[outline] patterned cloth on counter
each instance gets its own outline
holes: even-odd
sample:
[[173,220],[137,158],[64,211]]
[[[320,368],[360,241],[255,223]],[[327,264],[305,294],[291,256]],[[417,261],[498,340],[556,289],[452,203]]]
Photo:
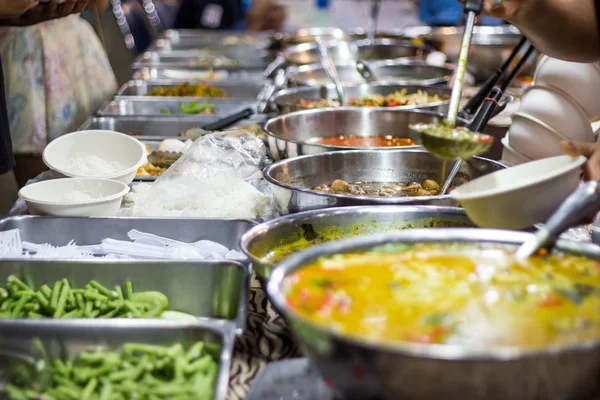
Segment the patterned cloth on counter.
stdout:
[[227,400],[241,400],[245,398],[252,383],[268,362],[297,357],[301,354],[292,339],[291,333],[280,314],[273,307],[259,281],[254,274],[251,281],[251,288],[248,309],[248,317],[244,335],[236,340],[230,375],[229,388]]
[[117,83],[104,49],[91,26],[77,14],[66,18],[46,22],[28,27],[0,27],[0,50],[4,69],[10,126],[13,142],[13,148],[16,154],[39,154],[50,141],[60,136],[77,130],[117,89]]

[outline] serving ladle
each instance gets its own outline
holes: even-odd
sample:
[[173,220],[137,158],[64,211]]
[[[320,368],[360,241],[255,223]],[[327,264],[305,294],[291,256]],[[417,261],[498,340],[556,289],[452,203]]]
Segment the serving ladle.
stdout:
[[332,58],[323,40],[320,36],[316,36],[315,39],[317,46],[321,63],[325,71],[335,86],[335,87],[341,107],[342,106],[346,105],[346,98],[343,87],[339,78],[339,75]]
[[552,246],[559,235],[568,229],[583,223],[600,210],[600,181],[588,181],[580,184],[572,194],[567,197],[567,198],[542,227],[528,240],[521,245],[516,251],[515,256],[517,260],[525,260],[541,249],[548,246]]
[[377,82],[377,79],[371,68],[364,62],[359,60],[357,60],[355,64],[356,64],[356,70],[367,83]]

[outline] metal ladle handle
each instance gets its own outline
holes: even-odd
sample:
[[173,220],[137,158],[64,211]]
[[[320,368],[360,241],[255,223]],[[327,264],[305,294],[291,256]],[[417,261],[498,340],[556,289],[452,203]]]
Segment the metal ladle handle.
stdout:
[[381,0],[372,0],[371,9],[370,15],[368,23],[367,38],[371,44],[376,39],[377,24],[380,10],[380,6]]
[[568,229],[578,225],[585,221],[596,212],[600,211],[600,181],[588,181],[579,185],[573,193],[569,196],[553,214],[543,227],[535,234],[533,238],[527,241],[517,250],[516,257],[522,260],[527,258],[534,254],[541,248],[551,243],[562,233]]
[[334,84],[336,91],[338,95],[339,101],[342,106],[346,105],[346,99],[345,95],[344,90],[340,81],[337,69],[325,44],[320,36],[316,36],[315,39],[319,53],[321,63],[325,71]]

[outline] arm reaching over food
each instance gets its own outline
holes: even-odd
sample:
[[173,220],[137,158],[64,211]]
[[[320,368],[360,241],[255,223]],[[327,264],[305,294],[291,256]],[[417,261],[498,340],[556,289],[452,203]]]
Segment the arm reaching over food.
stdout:
[[600,29],[599,25],[600,13],[600,0],[485,0],[485,15],[506,20],[520,29],[523,33],[539,51],[553,57],[574,62],[592,62],[600,60]]
[[585,156],[588,160],[585,165],[584,171],[586,180],[600,180],[600,143],[593,143],[575,142],[571,143],[564,141],[561,144],[562,151],[573,157],[578,156]]

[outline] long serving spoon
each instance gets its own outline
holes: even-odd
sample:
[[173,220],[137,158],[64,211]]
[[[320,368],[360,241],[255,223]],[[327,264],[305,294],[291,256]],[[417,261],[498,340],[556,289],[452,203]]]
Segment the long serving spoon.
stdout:
[[515,254],[516,260],[524,260],[535,254],[538,250],[554,243],[555,239],[562,233],[568,229],[584,222],[592,215],[600,210],[600,181],[588,181],[579,185],[575,191],[567,198],[548,220],[545,225],[538,230],[531,239],[525,242],[520,246]]
[[325,71],[334,84],[338,97],[341,106],[347,105],[346,98],[343,87],[341,83],[337,69],[329,52],[321,37],[316,35],[315,39],[319,53],[321,63]]
[[[512,96],[507,97],[502,105],[498,105],[498,101],[502,96],[502,89],[494,88],[486,99],[468,128],[469,130],[475,134],[482,132],[498,109],[504,109],[512,99]],[[463,163],[463,158],[458,158],[445,180],[439,195],[445,195]],[[491,142],[487,141],[485,142],[470,142],[472,146],[472,153],[479,154],[491,146]],[[445,139],[441,139],[447,141],[444,148],[448,149],[455,145],[456,141]],[[461,146],[461,150],[464,154],[466,148]],[[437,145],[441,144],[436,136]]]
[[381,0],[372,0],[371,6],[371,10],[368,23],[367,38],[370,44],[374,44],[373,43],[376,37],[378,16],[379,18],[380,6]]

